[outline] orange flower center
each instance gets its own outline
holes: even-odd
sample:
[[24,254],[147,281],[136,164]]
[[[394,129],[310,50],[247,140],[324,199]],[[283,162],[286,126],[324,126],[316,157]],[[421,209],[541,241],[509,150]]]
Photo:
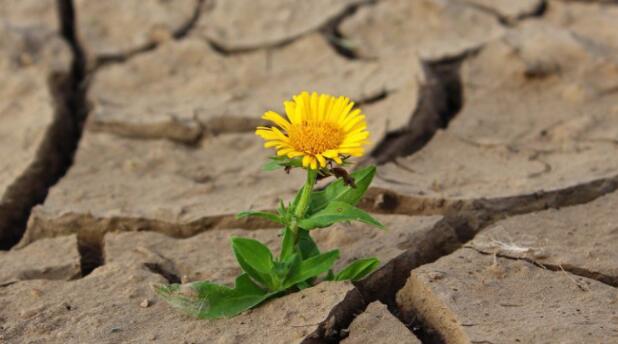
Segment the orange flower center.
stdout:
[[305,121],[301,124],[294,124],[290,126],[288,135],[291,146],[298,151],[314,155],[323,153],[328,150],[338,148],[345,136],[343,130],[338,126],[329,122],[315,122],[309,123]]

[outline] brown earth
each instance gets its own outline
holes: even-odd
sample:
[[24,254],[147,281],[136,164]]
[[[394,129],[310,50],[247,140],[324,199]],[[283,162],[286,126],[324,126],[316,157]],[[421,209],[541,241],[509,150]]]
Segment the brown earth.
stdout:
[[[618,4],[614,1],[522,0],[339,0],[335,1],[263,0],[247,2],[228,0],[136,1],[29,0],[0,3],[0,69],[5,80],[0,91],[0,328],[1,343],[618,343],[618,190]],[[357,258],[376,255],[381,261],[379,269],[359,283],[326,283],[270,301],[235,318],[212,321],[190,319],[157,299],[150,284],[204,280],[230,284],[239,271],[229,246],[231,236],[253,237],[278,250],[280,229],[269,222],[234,218],[238,211],[276,208],[280,198],[289,200],[303,180],[302,172],[264,172],[261,168],[270,153],[253,133],[264,110],[282,111],[282,101],[303,90],[345,95],[359,103],[367,117],[372,141],[367,155],[352,167],[379,163],[373,186],[361,204],[388,227],[383,232],[362,224],[343,224],[311,232],[321,249],[342,249],[337,269]]]

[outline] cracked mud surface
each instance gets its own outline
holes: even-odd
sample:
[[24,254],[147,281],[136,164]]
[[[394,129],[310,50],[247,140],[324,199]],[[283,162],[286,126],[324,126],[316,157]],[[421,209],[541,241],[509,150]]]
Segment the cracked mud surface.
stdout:
[[[76,235],[69,235],[60,237],[40,240],[22,249],[15,249],[8,251],[0,251],[0,286],[4,286],[24,280],[42,279],[57,280],[69,280],[80,277],[81,273],[80,266],[80,257]],[[49,254],[54,251],[54,255]]]
[[343,344],[366,343],[374,343],[378,344],[385,343],[396,343],[417,344],[421,343],[400,321],[389,312],[386,306],[378,301],[370,304],[364,312],[355,318],[349,328],[349,336],[342,341]]
[[[2,306],[0,313],[2,331],[0,338],[8,342],[23,342],[26,337],[47,343],[98,343],[131,342],[140,343],[152,341],[175,342],[180,336],[187,341],[201,341],[205,338],[216,338],[223,343],[242,343],[248,340],[260,343],[285,343],[298,342],[318,329],[321,322],[329,316],[330,312],[356,291],[348,283],[324,283],[314,288],[274,300],[255,310],[232,319],[223,320],[205,327],[203,322],[178,313],[167,311],[168,305],[154,298],[148,284],[166,282],[162,277],[143,268],[127,266],[110,263],[98,269],[83,279],[66,282],[42,280],[30,281],[11,285],[0,290]],[[97,297],[89,296],[91,290],[97,290]]]
[[617,315],[615,306],[618,301],[618,290],[594,280],[571,276],[566,272],[555,272],[543,269],[524,261],[514,261],[480,254],[468,248],[464,248],[431,264],[419,268],[413,271],[405,287],[397,293],[397,302],[405,317],[409,315],[420,318],[441,334],[446,343],[497,343],[505,341],[527,343],[547,342],[576,343],[588,342],[592,343],[615,342],[618,337]]
[[[0,3],[0,67],[5,82],[0,91],[0,327],[0,343],[368,343],[618,343],[618,224],[618,22],[618,6],[612,1],[361,0],[311,1],[288,0],[243,2],[234,0],[124,1],[41,0]],[[304,178],[301,173],[265,172],[260,169],[269,154],[252,132],[266,109],[282,112],[281,101],[302,90],[342,94],[358,102],[366,114],[372,139],[367,156],[356,164],[379,163],[378,175],[362,204],[389,228],[381,232],[364,225],[344,224],[312,233],[322,249],[341,248],[340,267],[357,258],[374,255],[382,261],[378,270],[355,284],[327,283],[273,300],[232,320],[197,321],[178,313],[153,295],[149,284],[205,280],[231,284],[238,270],[228,243],[231,236],[253,237],[278,250],[280,229],[268,222],[233,218],[241,210],[275,209],[280,197],[289,201]]]

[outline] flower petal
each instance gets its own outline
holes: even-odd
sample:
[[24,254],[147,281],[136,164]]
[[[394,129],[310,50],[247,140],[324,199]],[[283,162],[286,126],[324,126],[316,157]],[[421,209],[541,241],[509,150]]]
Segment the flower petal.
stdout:
[[306,155],[303,157],[302,164],[304,168],[308,168],[311,162],[311,156],[307,155]]
[[272,111],[268,111],[261,117],[264,119],[270,121],[274,123],[281,128],[287,131],[289,129],[290,123],[279,115],[278,113]]
[[317,161],[315,157],[311,157],[310,168],[316,170],[317,168]]
[[291,101],[285,101],[284,104],[286,114],[289,120],[292,124],[295,124],[300,123],[300,119],[297,115],[296,110],[296,106],[295,102]]

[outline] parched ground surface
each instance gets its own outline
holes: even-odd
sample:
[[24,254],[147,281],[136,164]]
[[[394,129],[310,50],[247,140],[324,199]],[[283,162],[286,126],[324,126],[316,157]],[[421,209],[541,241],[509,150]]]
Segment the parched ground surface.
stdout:
[[[618,18],[616,1],[516,0],[255,0],[110,1],[60,0],[25,0],[0,3],[0,67],[3,77],[0,104],[0,343],[601,343],[618,343]],[[231,236],[255,237],[277,250],[280,230],[268,222],[235,219],[234,214],[245,209],[274,209],[280,198],[290,199],[303,179],[302,173],[265,172],[260,168],[269,155],[253,132],[265,110],[281,111],[283,100],[302,90],[345,95],[358,102],[368,118],[372,139],[369,154],[355,165],[378,164],[378,173],[362,205],[389,228],[383,232],[358,224],[343,224],[312,233],[321,249],[341,248],[340,266],[360,257],[378,256],[380,268],[358,284],[326,283],[266,303],[233,319],[201,322],[178,313],[153,295],[150,284],[206,280],[230,284],[239,272],[228,243]]]

